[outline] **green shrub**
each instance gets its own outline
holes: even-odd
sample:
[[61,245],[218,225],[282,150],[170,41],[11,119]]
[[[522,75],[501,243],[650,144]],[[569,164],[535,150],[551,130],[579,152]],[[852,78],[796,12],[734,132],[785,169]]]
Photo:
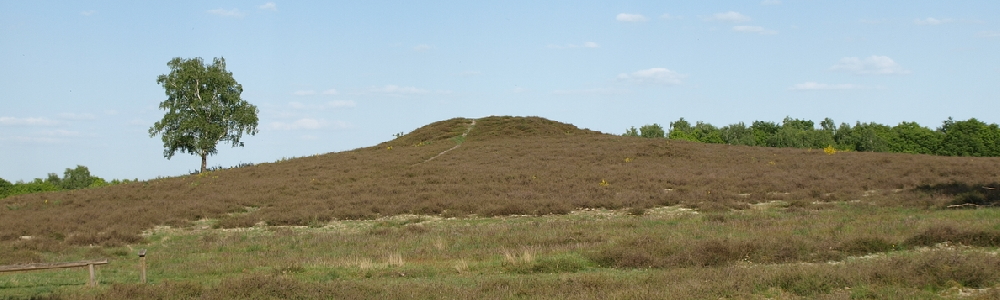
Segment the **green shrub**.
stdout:
[[895,246],[894,244],[889,242],[884,239],[875,237],[877,238],[857,238],[843,242],[837,247],[837,250],[850,255],[863,255],[871,253],[885,252],[893,250]]
[[637,129],[633,126],[625,132],[622,136],[633,137],[639,137],[640,135]]
[[61,189],[57,186],[40,180],[37,180],[30,183],[20,183],[14,184],[11,188],[7,189],[6,196],[10,196],[17,195],[35,193],[53,191],[57,191]]
[[950,243],[957,243],[969,246],[988,247],[996,247],[1000,246],[1000,232],[994,231],[962,231],[949,226],[936,226],[928,229],[921,233],[904,240],[904,244],[911,247],[918,246],[934,246],[935,244],[947,242]]
[[[92,176],[91,175],[88,168],[79,164],[76,168],[72,169],[67,168],[64,173],[63,177],[58,184],[62,189],[80,189],[89,187],[95,182],[97,178]],[[52,177],[53,173],[49,175]]]
[[664,128],[660,125],[655,123],[651,125],[645,125],[640,128],[640,136],[647,138],[665,138],[665,133]]

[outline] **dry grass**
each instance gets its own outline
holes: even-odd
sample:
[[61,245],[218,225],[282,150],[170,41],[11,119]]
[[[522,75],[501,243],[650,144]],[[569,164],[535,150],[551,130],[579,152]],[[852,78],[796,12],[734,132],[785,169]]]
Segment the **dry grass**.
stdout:
[[[456,119],[438,122],[376,147],[295,159],[284,162],[95,189],[16,196],[4,199],[0,211],[0,240],[10,243],[25,235],[76,245],[119,245],[136,243],[140,232],[157,225],[183,226],[201,218],[218,218],[221,228],[247,227],[262,221],[270,225],[319,225],[335,219],[367,219],[400,214],[463,216],[472,214],[484,216],[564,214],[576,208],[634,208],[634,214],[646,208],[679,203],[705,211],[749,208],[749,204],[778,200],[790,201],[793,206],[805,209],[824,208],[812,202],[860,200],[895,206],[943,207],[955,199],[948,190],[933,187],[949,184],[980,186],[996,181],[1000,172],[1000,158],[972,158],[883,153],[839,153],[832,155],[798,149],[756,148],[606,135],[539,118],[492,117],[481,119],[461,147],[429,163],[414,165],[454,145],[449,138],[464,131],[471,119]],[[247,206],[256,210],[245,213]]]
[[[92,291],[82,288],[83,273],[78,272],[61,281],[50,272],[20,273],[11,282],[0,281],[0,295],[13,292],[36,293],[38,287],[53,287],[60,297],[114,299],[143,297],[184,298],[299,298],[303,299],[342,298],[494,298],[684,298],[689,299],[805,297],[814,298],[940,298],[944,292],[993,288],[1000,282],[1000,261],[994,248],[969,245],[970,237],[995,235],[1000,227],[1000,212],[991,209],[929,211],[844,203],[830,210],[799,210],[779,207],[705,214],[677,208],[653,208],[639,217],[627,211],[587,210],[561,215],[448,219],[444,220],[407,216],[365,221],[335,221],[323,227],[283,227],[265,226],[236,230],[197,226],[154,231],[142,248],[149,248],[150,286],[137,286],[134,251],[123,247],[69,247],[65,253],[48,259],[69,260],[91,256],[112,258],[113,263],[101,268],[102,289]],[[292,295],[275,289],[301,289]],[[423,226],[418,233],[406,228]]]
[[[1000,261],[991,249],[1000,246],[1000,218],[995,210],[940,210],[952,204],[995,204],[1000,158],[941,157],[909,154],[839,152],[833,155],[800,149],[758,148],[606,135],[539,118],[494,117],[479,119],[464,141],[451,139],[466,131],[471,119],[440,121],[378,146],[235,169],[87,190],[15,196],[0,200],[0,264],[130,256],[132,244],[171,256],[150,264],[163,270],[155,286],[132,285],[123,277],[131,271],[109,271],[113,286],[95,293],[63,291],[68,298],[303,298],[649,298],[938,298],[948,289],[990,289],[1000,283]],[[459,143],[463,145],[427,163],[420,163]],[[24,285],[0,283],[0,291]],[[982,298],[998,293],[984,290]]]

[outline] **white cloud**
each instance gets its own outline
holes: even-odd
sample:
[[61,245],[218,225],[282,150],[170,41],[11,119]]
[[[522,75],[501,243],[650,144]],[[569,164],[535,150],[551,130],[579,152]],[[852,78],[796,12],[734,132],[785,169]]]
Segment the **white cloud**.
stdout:
[[99,12],[96,10],[86,10],[81,12],[81,15],[88,16],[96,15]]
[[678,85],[682,83],[682,79],[687,77],[687,75],[678,73],[664,68],[651,68],[649,69],[641,70],[628,74],[622,73],[618,75],[618,80],[627,81],[643,84]]
[[778,33],[777,31],[773,30],[766,29],[760,26],[733,26],[733,30],[738,32],[755,33],[763,35],[773,35]]
[[852,84],[829,84],[813,82],[804,82],[806,83],[796,84],[789,88],[789,90],[803,91],[814,90],[844,90],[859,89],[864,88],[864,86]]
[[219,9],[208,10],[207,12],[211,14],[227,17],[235,17],[239,18],[244,16],[244,13],[240,11],[237,9],[227,10],[219,8]]
[[782,2],[779,0],[764,0],[759,4],[762,5],[780,5]]
[[312,90],[298,90],[292,93],[292,94],[296,96],[308,96],[315,95],[316,93],[316,91]]
[[340,93],[335,89],[327,89],[322,92],[323,95],[336,95]]
[[678,17],[677,16],[673,16],[668,13],[665,13],[660,16],[661,19],[669,20],[674,19],[678,19]]
[[616,16],[616,20],[618,21],[625,22],[643,22],[648,20],[648,18],[640,14],[633,14],[621,13]]
[[716,21],[737,22],[744,22],[751,21],[751,18],[749,17],[734,11],[729,11],[722,13],[717,13],[709,17],[705,18],[705,20],[710,21]]
[[61,113],[57,116],[60,118],[70,120],[76,120],[80,121],[85,120],[95,120],[96,118],[97,117],[93,114],[87,113]]
[[51,126],[58,125],[59,122],[51,120],[44,118],[30,118],[4,117],[0,117],[0,125],[14,125],[37,126]]
[[939,25],[952,22],[955,21],[949,18],[939,19],[931,17],[927,17],[929,18],[922,19],[918,19],[914,20],[914,23],[918,25]]
[[977,34],[978,38],[979,37],[989,38],[1000,37],[1000,31],[982,31]]
[[290,123],[276,121],[271,123],[271,128],[275,130],[313,130],[318,129],[322,127],[322,123],[317,120],[309,118],[303,118]]
[[336,109],[339,108],[351,108],[356,107],[356,103],[354,101],[348,100],[334,100],[336,101],[331,101],[326,104],[328,107]]
[[557,49],[561,49],[584,48],[599,48],[600,46],[598,43],[594,42],[583,42],[585,43],[579,45],[575,44],[558,45],[554,44],[550,44],[546,46],[548,48]]
[[289,106],[295,109],[301,109],[306,108],[306,104],[305,106],[303,103],[295,101],[291,102],[289,102]]
[[413,47],[413,50],[418,51],[426,51],[432,49],[432,46],[426,44],[422,44]]
[[908,74],[912,72],[905,69],[890,58],[886,56],[878,56],[874,55],[870,57],[862,59],[857,57],[847,57],[843,58],[836,64],[829,69],[833,71],[840,71],[849,72],[862,75],[891,75]]
[[268,2],[264,4],[257,7],[262,10],[266,10],[277,11],[277,8],[275,3],[273,2]]

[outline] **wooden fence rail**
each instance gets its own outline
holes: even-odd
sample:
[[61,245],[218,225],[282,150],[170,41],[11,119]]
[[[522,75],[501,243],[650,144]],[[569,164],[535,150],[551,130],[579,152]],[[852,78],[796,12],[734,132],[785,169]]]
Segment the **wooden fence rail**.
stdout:
[[88,286],[96,286],[95,270],[93,266],[98,265],[109,264],[107,259],[102,260],[93,260],[74,262],[52,263],[43,263],[21,264],[0,266],[0,273],[7,272],[27,271],[51,269],[64,268],[89,267],[89,277]]

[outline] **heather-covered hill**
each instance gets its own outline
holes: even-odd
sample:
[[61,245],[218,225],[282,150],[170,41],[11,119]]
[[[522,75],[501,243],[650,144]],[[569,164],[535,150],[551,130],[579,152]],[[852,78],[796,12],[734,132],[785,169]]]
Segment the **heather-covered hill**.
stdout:
[[[202,218],[220,219],[220,227],[246,227],[262,221],[272,225],[313,225],[336,219],[365,219],[397,214],[470,215],[562,214],[578,208],[637,208],[681,204],[703,210],[746,209],[750,204],[782,199],[801,209],[824,209],[830,202],[859,200],[878,204],[933,208],[947,206],[957,193],[968,199],[987,201],[993,197],[983,185],[999,181],[1000,158],[944,157],[906,154],[841,152],[830,155],[820,149],[758,148],[608,135],[537,117],[489,117],[474,120],[459,118],[434,123],[377,146],[234,169],[93,189],[15,196],[0,200],[0,247],[20,247],[20,262],[40,259],[30,251],[51,249],[60,245],[119,244],[140,241],[139,233],[158,225],[185,225]],[[20,236],[34,237],[26,243]]]

